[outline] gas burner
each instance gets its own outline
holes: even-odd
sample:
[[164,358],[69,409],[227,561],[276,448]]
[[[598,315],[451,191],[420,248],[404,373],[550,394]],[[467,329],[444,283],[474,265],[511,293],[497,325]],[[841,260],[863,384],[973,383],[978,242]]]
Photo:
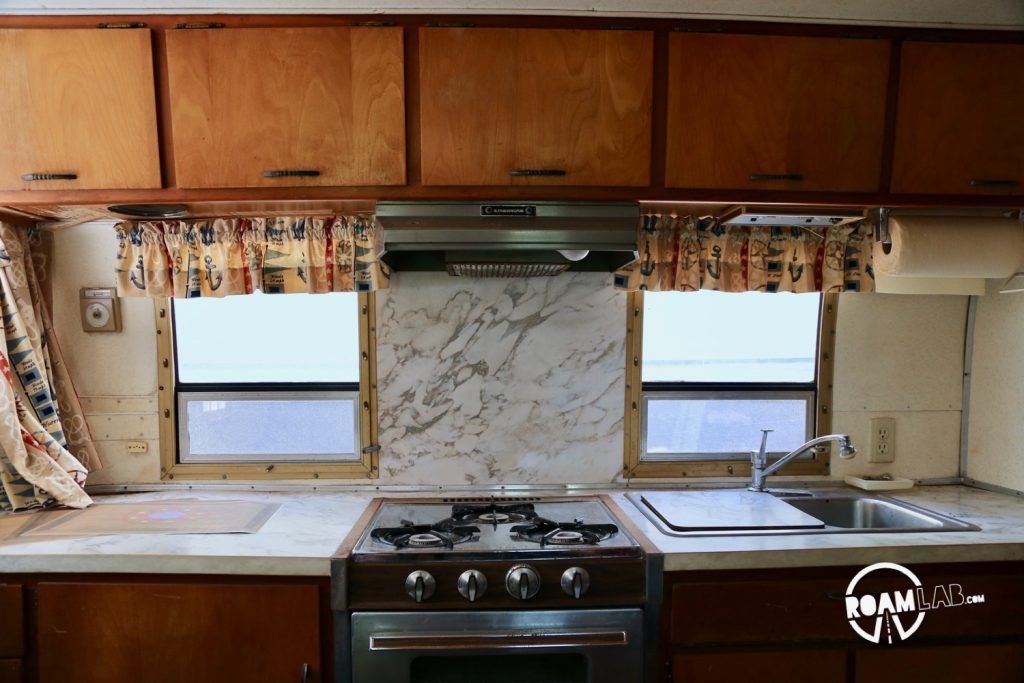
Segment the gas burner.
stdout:
[[618,527],[612,524],[584,524],[582,520],[578,518],[571,522],[555,522],[539,517],[535,517],[530,524],[511,527],[511,535],[514,539],[536,543],[543,547],[549,545],[596,545],[618,533]]
[[452,519],[446,519],[432,525],[418,525],[406,520],[401,520],[402,527],[384,527],[373,529],[370,533],[371,538],[383,544],[393,546],[397,549],[408,548],[438,548],[442,547],[452,549],[454,545],[476,540],[481,529],[474,526],[458,526]]
[[532,504],[526,503],[516,503],[506,504],[492,503],[479,505],[465,504],[457,504],[452,507],[451,518],[454,523],[483,524],[492,526],[496,529],[498,525],[529,521],[535,519],[537,515]]

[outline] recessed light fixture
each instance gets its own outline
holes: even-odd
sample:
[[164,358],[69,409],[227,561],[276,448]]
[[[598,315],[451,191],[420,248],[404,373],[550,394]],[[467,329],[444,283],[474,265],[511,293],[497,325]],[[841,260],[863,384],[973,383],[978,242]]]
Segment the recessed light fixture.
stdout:
[[136,218],[160,219],[177,218],[181,218],[188,215],[188,208],[186,205],[170,204],[164,205],[160,204],[127,204],[107,206],[110,212]]

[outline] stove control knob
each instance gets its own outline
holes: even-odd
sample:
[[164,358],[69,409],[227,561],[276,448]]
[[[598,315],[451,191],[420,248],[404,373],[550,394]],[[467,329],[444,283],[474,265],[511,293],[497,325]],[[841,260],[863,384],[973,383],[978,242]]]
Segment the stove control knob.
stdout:
[[433,576],[429,572],[418,570],[410,573],[405,580],[405,590],[418,604],[430,598],[434,593],[436,589],[436,582]]
[[534,597],[539,591],[541,584],[541,578],[538,572],[532,567],[528,565],[516,565],[509,570],[506,576],[506,588],[509,594],[514,598],[521,600],[527,600]]
[[563,591],[568,595],[576,599],[580,599],[588,590],[590,586],[590,575],[586,570],[580,567],[571,567],[562,574],[560,583]]
[[471,569],[463,572],[458,578],[457,583],[457,589],[460,595],[469,601],[474,602],[478,599],[486,592],[488,585],[486,577],[481,571]]

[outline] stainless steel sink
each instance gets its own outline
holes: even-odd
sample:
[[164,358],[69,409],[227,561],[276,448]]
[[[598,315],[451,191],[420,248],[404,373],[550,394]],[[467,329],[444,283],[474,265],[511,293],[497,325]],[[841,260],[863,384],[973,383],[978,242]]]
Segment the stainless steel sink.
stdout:
[[666,535],[686,537],[793,535],[852,533],[890,533],[976,531],[981,529],[975,525],[940,514],[909,503],[881,496],[866,494],[840,489],[826,490],[779,491],[773,494],[780,500],[821,521],[825,527],[809,529],[782,529],[719,531],[677,531],[668,527],[642,503],[637,494],[630,493],[626,496]]
[[905,504],[879,498],[856,496],[843,496],[839,497],[782,499],[790,505],[823,522],[829,527],[844,529],[858,529],[875,531],[898,530],[931,531],[942,530],[952,523],[958,527],[964,523],[919,508],[911,507]]

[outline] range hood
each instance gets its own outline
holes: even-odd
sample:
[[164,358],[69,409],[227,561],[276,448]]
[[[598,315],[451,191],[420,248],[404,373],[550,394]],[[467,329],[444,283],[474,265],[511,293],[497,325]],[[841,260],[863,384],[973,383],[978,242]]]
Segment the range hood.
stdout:
[[567,270],[610,272],[638,258],[636,248],[640,212],[638,203],[562,202],[378,202],[375,214],[384,231],[385,251],[382,260],[396,271],[446,271],[455,276],[486,277],[517,277],[558,274]]

